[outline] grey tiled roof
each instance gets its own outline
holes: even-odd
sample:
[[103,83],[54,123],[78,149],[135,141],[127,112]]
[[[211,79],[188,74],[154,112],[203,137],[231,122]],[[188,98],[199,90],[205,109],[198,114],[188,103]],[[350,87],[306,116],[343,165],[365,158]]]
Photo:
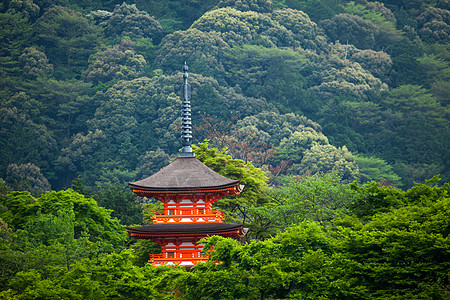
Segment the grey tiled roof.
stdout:
[[237,191],[241,189],[239,185],[239,180],[233,180],[223,176],[210,169],[196,158],[194,157],[178,157],[176,160],[153,175],[147,178],[135,182],[129,183],[130,188],[134,190],[134,189],[150,191],[172,191],[195,190],[204,190],[223,189],[232,187],[236,187]]

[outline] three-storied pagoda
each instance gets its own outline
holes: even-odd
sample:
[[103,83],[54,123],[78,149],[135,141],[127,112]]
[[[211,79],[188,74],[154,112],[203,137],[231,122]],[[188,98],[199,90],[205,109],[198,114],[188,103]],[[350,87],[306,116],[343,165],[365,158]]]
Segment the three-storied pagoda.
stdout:
[[229,179],[213,171],[197,159],[191,147],[192,131],[190,97],[190,86],[187,82],[188,74],[188,68],[185,62],[183,70],[182,132],[182,149],[176,160],[150,177],[128,184],[133,192],[139,196],[156,199],[163,202],[164,210],[160,212],[154,212],[152,225],[137,227],[126,227],[127,231],[134,237],[140,239],[149,239],[161,245],[162,254],[150,254],[150,262],[155,266],[166,264],[190,267],[201,261],[205,261],[209,258],[201,255],[204,246],[198,243],[200,239],[213,235],[236,238],[245,234],[242,224],[224,224],[221,212],[212,208],[213,202],[225,196],[231,196],[239,194],[243,188],[238,180]]

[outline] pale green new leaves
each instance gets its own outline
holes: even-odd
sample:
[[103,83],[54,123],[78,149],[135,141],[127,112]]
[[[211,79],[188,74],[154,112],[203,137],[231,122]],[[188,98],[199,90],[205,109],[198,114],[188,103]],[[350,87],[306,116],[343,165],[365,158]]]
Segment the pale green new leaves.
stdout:
[[360,197],[358,193],[352,190],[350,186],[343,183],[337,176],[330,174],[323,174],[325,175],[304,176],[297,179],[292,179],[285,185],[271,191],[272,202],[268,205],[256,209],[260,215],[270,221],[271,225],[275,230],[282,230],[289,226],[297,224],[303,221],[315,221],[325,228],[330,225],[330,221],[339,214],[348,213],[350,205]]
[[310,172],[313,174],[322,173],[334,173],[341,177],[346,182],[350,182],[359,178],[359,169],[351,154],[345,146],[337,148],[332,145],[320,145],[316,143],[306,151],[300,164],[293,167],[297,174],[304,174]]
[[134,39],[143,38],[147,38],[149,37],[158,41],[162,34],[162,28],[158,21],[157,21],[146,12],[137,9],[136,4],[128,5],[124,2],[120,5],[117,4],[111,16],[107,22],[107,32],[114,35],[130,37]]
[[53,71],[53,65],[49,63],[49,61],[45,53],[39,50],[34,47],[29,47],[24,49],[23,54],[19,58],[19,62],[23,64],[22,71],[25,76],[33,78],[40,76],[47,76],[52,75]]
[[326,173],[334,173],[342,178],[346,182],[352,181],[358,179],[359,175],[359,170],[357,165],[354,161],[352,155],[345,146],[338,148],[329,144],[327,137],[321,133],[317,132],[310,128],[306,128],[301,131],[296,131],[288,138],[284,138],[281,142],[279,148],[279,156],[283,159],[292,161],[293,165],[289,172],[290,174],[295,175]]
[[329,143],[328,138],[320,132],[316,132],[316,131],[310,128],[306,128],[303,130],[299,130],[294,132],[287,138],[283,138],[280,143],[279,150],[279,154],[278,154],[281,159],[290,160],[295,164],[299,164],[302,160],[304,156],[306,150],[310,149],[313,145],[313,143],[320,145],[328,145]]
[[50,184],[47,179],[42,173],[39,167],[31,163],[21,164],[18,165],[13,163],[8,165],[6,172],[6,182],[18,190],[25,190],[32,191],[36,193],[44,192],[50,190]]
[[351,59],[359,63],[364,69],[368,71],[373,75],[380,79],[384,79],[387,74],[391,71],[392,65],[392,61],[389,55],[382,51],[365,50],[361,50],[351,55]]
[[97,53],[95,59],[84,73],[86,80],[96,83],[101,82],[106,82],[114,79],[121,80],[130,80],[138,77],[143,71],[146,61],[142,55],[136,54],[134,49],[135,43],[131,41],[123,40],[120,44],[116,45],[112,48],[106,49],[105,51]]

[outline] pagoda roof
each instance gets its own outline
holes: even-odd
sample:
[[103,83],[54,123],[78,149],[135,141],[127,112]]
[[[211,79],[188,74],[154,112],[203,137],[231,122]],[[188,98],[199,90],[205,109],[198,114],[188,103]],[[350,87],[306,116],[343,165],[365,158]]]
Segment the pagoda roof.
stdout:
[[156,173],[149,177],[138,181],[129,183],[130,188],[134,191],[156,191],[167,192],[174,191],[221,190],[233,188],[235,189],[237,194],[240,193],[243,187],[239,185],[239,180],[232,180],[217,173],[205,165],[195,157],[177,157],[177,159]]
[[184,223],[182,224],[178,223],[176,224],[153,224],[145,226],[131,227],[126,227],[127,232],[128,232],[133,236],[140,237],[138,236],[146,237],[165,237],[172,236],[195,235],[212,235],[216,234],[220,235],[226,233],[235,232],[237,231],[239,235],[243,235],[245,233],[244,231],[243,224],[236,224],[214,223]]

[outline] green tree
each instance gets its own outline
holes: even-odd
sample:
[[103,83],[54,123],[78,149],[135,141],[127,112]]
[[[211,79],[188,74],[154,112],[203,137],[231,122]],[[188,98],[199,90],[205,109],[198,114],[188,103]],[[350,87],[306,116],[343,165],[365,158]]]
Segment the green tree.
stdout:
[[127,36],[133,39],[140,38],[151,38],[157,43],[159,42],[162,36],[162,28],[158,21],[157,21],[146,12],[138,9],[135,4],[128,5],[125,2],[120,5],[116,5],[112,14],[108,20],[106,29],[107,33],[113,37],[116,36],[122,37]]
[[321,21],[320,25],[332,41],[339,40],[342,44],[347,42],[354,45],[358,48],[363,49],[370,49],[374,47],[376,37],[378,34],[378,29],[371,21],[365,20],[358,16],[343,13],[334,16],[330,19]]
[[210,0],[186,2],[181,2],[177,0],[169,0],[165,1],[153,0],[136,0],[135,2],[138,7],[150,13],[159,21],[165,33],[172,33],[178,30],[184,30],[190,27],[194,21],[201,17],[206,12],[214,8],[218,4],[218,0]]
[[353,190],[350,185],[342,183],[340,178],[335,175],[329,174],[324,175],[304,176],[297,178],[291,178],[285,185],[275,188],[271,192],[272,201],[267,205],[257,208],[256,212],[266,219],[270,227],[266,229],[275,232],[300,223],[304,221],[312,221],[316,222],[326,229],[330,227],[331,221],[337,216],[350,213],[350,208],[361,196],[358,191]]
[[97,263],[87,260],[82,260],[75,263],[69,271],[61,271],[50,277],[43,277],[37,269],[18,273],[9,285],[9,290],[0,293],[0,295],[9,299],[21,299],[33,297],[42,298],[51,298],[102,299],[120,298],[133,299],[143,298],[148,299],[173,299],[174,279],[185,272],[183,270],[163,267],[155,268],[151,266],[143,267],[137,267],[132,265],[133,254],[128,250],[101,256]]
[[41,123],[43,118],[40,111],[43,107],[42,103],[32,98],[24,92],[19,92],[11,97],[5,104],[4,102],[4,107],[13,110],[15,109],[29,119],[36,123]]
[[[244,160],[245,162],[250,161],[258,168],[262,168],[269,178],[269,183],[273,183],[281,175],[285,174],[290,165],[295,158],[293,155],[303,155],[298,151],[289,149],[292,144],[286,143],[288,137],[309,132],[313,135],[318,134],[316,131],[320,132],[320,126],[316,123],[303,116],[296,115],[292,113],[282,115],[274,111],[260,113],[253,116],[246,117],[242,120],[236,119],[230,123],[220,122],[212,118],[206,118],[204,124],[194,129],[199,140],[207,138],[210,146],[220,149],[227,148],[228,153],[234,157]],[[286,146],[281,147],[280,143]]]
[[7,7],[8,8],[6,12],[11,13],[17,14],[21,14],[27,18],[31,20],[35,20],[39,15],[40,11],[40,7],[37,5],[31,0],[12,0],[7,2],[9,2],[8,4],[4,3]]
[[221,37],[215,34],[201,31],[194,28],[184,31],[178,31],[166,36],[162,42],[159,49],[156,53],[155,62],[155,66],[170,74],[175,70],[180,70],[180,61],[188,61],[190,69],[196,71],[194,72],[206,76],[216,76],[217,74],[224,73],[224,68],[222,64],[219,60],[220,54],[225,50],[230,47]]
[[356,164],[352,155],[345,146],[337,148],[331,145],[320,145],[316,143],[313,143],[312,147],[306,151],[302,160],[298,166],[294,166],[291,171],[300,174],[305,174],[309,173],[313,174],[320,173],[334,173],[341,177],[346,182],[350,182],[359,178],[359,169],[357,164]]
[[294,40],[294,36],[291,32],[274,20],[268,15],[251,11],[242,12],[233,8],[225,7],[227,8],[221,8],[207,12],[190,27],[205,32],[213,32],[218,35],[230,46],[237,46],[249,43],[252,41],[256,41],[270,47],[271,46],[286,47],[299,45],[299,42]]
[[293,165],[289,170],[288,174],[295,175],[313,174],[324,173],[329,173],[333,172],[346,181],[351,181],[357,179],[359,175],[358,167],[354,161],[352,155],[345,146],[338,148],[329,144],[328,138],[320,132],[318,132],[310,128],[304,128],[300,131],[295,131],[287,138],[282,139],[277,150],[277,157],[281,159],[292,161]]
[[66,207],[62,207],[54,214],[42,214],[38,211],[35,218],[29,218],[24,227],[26,231],[22,233],[29,235],[29,242],[32,244],[42,245],[41,250],[53,255],[56,263],[64,267],[65,269],[70,270],[72,264],[76,261],[97,254],[98,246],[89,241],[89,236],[86,232],[82,232],[76,236],[75,233],[75,214],[71,205]]
[[[333,120],[332,124],[328,125],[328,130],[330,127],[334,130],[328,133],[330,140],[333,136],[333,144],[338,143],[338,140],[347,139],[346,135],[340,137],[339,133],[346,133],[343,128],[349,129],[352,133],[351,140],[353,143],[346,144],[354,151],[359,151],[362,153],[372,152],[378,145],[374,137],[379,132],[384,121],[383,107],[378,103],[371,101],[362,101],[358,102],[346,100],[339,102],[338,101],[330,102],[329,106],[322,113],[324,120],[321,122],[330,122],[328,120]],[[339,126],[339,124],[345,124],[345,126]]]
[[100,29],[89,23],[89,20],[79,13],[66,7],[58,6],[54,6],[48,10],[38,19],[34,25],[38,44],[46,49],[46,53],[49,59],[53,62],[55,71],[55,76],[59,79],[78,77],[80,72],[86,68],[89,56],[93,53],[96,47],[101,41]]
[[66,148],[61,149],[60,157],[58,157],[55,168],[59,173],[64,184],[66,185],[73,180],[74,173],[84,170],[88,170],[90,165],[91,166],[98,162],[94,155],[98,148],[104,143],[105,135],[101,130],[96,130],[93,132],[89,131],[86,135],[79,133],[72,138],[72,143]]
[[[426,77],[428,82],[424,82],[424,87],[430,88],[433,82],[448,82],[450,75],[450,63],[448,59],[445,58],[448,56],[449,49],[444,47],[440,47],[435,50],[430,50],[431,54],[424,54],[422,57],[418,58],[418,62],[420,63],[427,75]],[[435,55],[438,50],[441,54]],[[448,100],[444,100],[444,106]]]
[[[378,211],[368,223],[364,224],[350,216],[335,218],[327,233],[318,223],[309,221],[290,227],[275,237],[264,241],[253,241],[249,244],[241,245],[236,241],[215,236],[205,240],[205,252],[211,256],[207,263],[197,265],[192,271],[180,277],[178,284],[180,291],[186,299],[284,299],[288,298],[313,299],[388,299],[394,297],[416,299],[426,298],[445,299],[448,288],[448,215],[448,184],[438,188],[435,178],[427,183],[418,185],[405,192],[376,186],[380,192],[377,199],[389,202],[394,196],[403,203],[396,208],[386,209],[384,213]],[[375,184],[368,187],[374,192]]]
[[132,250],[134,255],[133,260],[133,264],[140,267],[144,267],[146,265],[150,265],[148,264],[149,260],[149,253],[154,254],[161,253],[161,246],[155,242],[154,242],[150,240],[138,239],[134,239],[134,243],[128,247]]
[[97,201],[98,205],[106,208],[112,210],[111,217],[118,219],[121,224],[128,225],[138,224],[142,223],[142,208],[138,202],[138,198],[128,187],[116,181],[116,183],[98,187],[92,197]]
[[265,0],[223,0],[218,3],[219,8],[220,7],[233,7],[241,11],[254,11],[264,13],[271,12],[272,10],[272,5],[271,1]]
[[399,42],[393,43],[389,49],[389,53],[391,56],[393,63],[392,71],[390,75],[391,84],[393,87],[397,87],[410,84],[415,85],[419,85],[423,83],[423,78],[424,70],[417,58],[422,56],[424,52],[420,42],[417,38],[412,41],[407,38],[402,38]]
[[291,31],[294,35],[295,40],[299,41],[302,48],[305,49],[311,49],[319,52],[323,51],[327,49],[326,38],[324,33],[319,26],[315,23],[311,21],[309,16],[305,12],[300,10],[286,9],[282,9],[278,10],[274,10],[272,14],[272,18],[277,21],[283,26],[287,29]]
[[122,40],[121,43],[96,54],[95,53],[95,58],[90,64],[88,68],[84,73],[86,80],[97,84],[100,82],[104,83],[113,80],[130,80],[138,77],[143,72],[146,62],[143,56],[136,53],[134,49],[136,43],[128,40]]
[[278,157],[285,160],[291,160],[295,164],[299,164],[302,160],[305,154],[306,150],[309,150],[313,145],[314,142],[318,145],[328,145],[329,143],[327,137],[320,132],[316,132],[316,131],[309,128],[305,128],[305,130],[293,132],[288,138],[284,138],[282,139],[278,148]]
[[356,4],[354,1],[350,1],[343,7],[346,13],[358,16],[365,20],[373,23],[377,29],[377,33],[375,36],[375,40],[374,49],[389,49],[390,45],[400,42],[402,39],[403,32],[397,29],[396,26],[397,21],[395,16],[390,9],[385,6],[384,3],[378,2],[364,2]]
[[419,29],[419,34],[422,39],[427,42],[448,43],[450,40],[450,26],[448,25],[450,21],[450,13],[448,9],[443,9],[436,7],[429,6],[424,9],[417,18],[417,21]]
[[384,81],[391,70],[392,66],[392,61],[390,57],[387,53],[380,51],[366,50],[358,51],[351,55],[351,59],[357,62],[366,70],[378,78],[382,79]]
[[317,22],[324,19],[329,19],[338,13],[343,12],[342,6],[343,2],[342,0],[277,0],[272,1],[279,6],[286,6],[293,9],[305,12],[313,21]]
[[161,148],[158,148],[154,151],[148,151],[144,154],[139,157],[139,160],[137,170],[138,171],[137,178],[145,178],[150,176],[157,172],[169,164],[173,157],[164,152]]
[[[350,109],[350,124],[365,142],[367,151],[361,151],[383,159],[394,167],[396,173],[403,178],[402,182],[403,186],[408,187],[412,186],[414,181],[418,182],[440,173],[446,178],[447,167],[443,160],[446,156],[445,149],[450,140],[445,129],[448,125],[448,120],[444,120],[448,112],[429,91],[419,86],[407,85],[391,90],[379,103],[367,102],[347,102],[343,103]],[[381,150],[379,145],[385,145]]]
[[[258,219],[253,216],[251,212],[251,208],[263,205],[269,201],[268,195],[265,190],[267,178],[263,171],[253,166],[251,162],[246,163],[242,160],[238,159],[234,159],[227,153],[225,149],[221,151],[215,148],[209,148],[207,142],[193,145],[193,150],[196,154],[197,158],[214,171],[228,178],[240,180],[240,184],[245,186],[244,191],[239,195],[231,198],[227,197],[219,200],[214,204],[223,211],[226,218],[231,221],[236,222],[242,222],[247,225],[257,233],[258,229]],[[251,232],[248,236],[252,236]]]
[[59,145],[66,144],[67,140],[75,133],[84,129],[86,120],[95,112],[95,103],[90,102],[93,92],[91,89],[91,84],[76,79],[62,80],[58,80],[51,78],[44,78],[40,77],[33,81],[26,82],[27,89],[30,97],[40,102],[37,106],[41,111],[40,122],[44,124],[52,131],[54,138],[58,141]]
[[237,120],[235,127],[240,128],[250,126],[254,127],[263,134],[267,134],[270,136],[269,143],[275,146],[279,145],[283,139],[287,139],[295,132],[321,132],[321,127],[318,123],[311,120],[302,115],[298,115],[293,113],[281,114],[274,111],[266,111],[246,117],[241,120]]
[[352,183],[352,188],[363,196],[351,206],[352,212],[360,219],[365,222],[373,216],[377,214],[389,212],[394,209],[398,209],[410,205],[415,205],[421,202],[421,197],[437,199],[445,198],[448,191],[448,183],[444,183],[442,187],[436,184],[441,180],[437,175],[432,178],[425,181],[425,184],[421,184],[417,183],[407,191],[403,191],[390,185],[381,185],[380,183],[372,181],[361,186],[356,183]]
[[367,222],[374,215],[381,213],[386,213],[392,209],[396,209],[407,205],[407,202],[404,198],[401,190],[390,185],[382,185],[378,182],[373,181],[360,186],[357,182],[352,183],[352,189],[362,196],[349,207],[352,213],[358,217],[363,222]]
[[111,211],[98,206],[96,201],[91,198],[87,198],[69,189],[69,190],[57,192],[54,191],[48,192],[36,199],[32,197],[29,192],[14,192],[1,199],[3,204],[8,210],[0,215],[8,224],[16,230],[21,229],[26,229],[26,224],[28,224],[36,219],[36,213],[39,212],[44,215],[50,215],[57,216],[58,212],[62,209],[73,206],[73,211],[75,216],[74,223],[74,238],[82,236],[84,231],[88,234],[90,242],[101,242],[106,249],[112,250],[113,247],[118,247],[122,246],[125,238],[124,229],[116,219],[111,219],[110,215]]
[[29,47],[24,49],[23,54],[19,57],[19,61],[22,65],[22,71],[25,76],[33,78],[52,75],[53,71],[53,65],[49,63],[49,61],[45,53],[33,47]]
[[2,131],[0,131],[0,149],[3,149],[0,153],[0,171],[4,179],[8,165],[13,164],[25,164],[30,163],[41,168],[45,175],[49,170],[49,164],[52,160],[56,151],[56,144],[55,140],[50,134],[46,127],[35,123],[22,114],[18,112],[17,108],[10,109],[4,108],[0,108],[0,120]]
[[388,86],[364,68],[360,64],[350,60],[351,50],[357,50],[349,46],[337,42],[329,49],[327,60],[319,64],[313,64],[314,70],[312,76],[306,79],[310,82],[309,88],[318,101],[328,100],[334,97],[354,98],[366,100],[371,99],[379,95],[388,89]]
[[383,181],[387,183],[395,186],[399,184],[401,179],[394,171],[392,166],[382,159],[371,156],[372,157],[368,157],[361,155],[354,155],[354,159],[358,165],[360,173],[360,182],[365,183],[365,182],[374,181],[380,182]]
[[329,291],[333,289],[333,284],[343,295],[347,288],[338,282],[331,283],[328,272],[329,257],[331,242],[319,226],[309,222],[304,222],[292,228],[272,239],[264,241],[254,241],[247,245],[242,246],[230,239],[214,236],[205,241],[205,249],[215,249],[207,253],[211,255],[210,261],[205,264],[199,264],[193,270],[182,277],[179,284],[180,290],[186,299],[268,299],[337,297]]
[[224,53],[227,62],[224,63],[226,70],[229,84],[234,85],[239,85],[245,95],[257,98],[264,98],[284,112],[291,111],[298,112],[310,110],[310,105],[305,98],[304,91],[306,83],[303,74],[306,60],[304,55],[298,52],[289,49],[271,48],[267,48],[255,45],[244,45],[240,47],[234,47]]
[[[265,14],[250,10],[242,11],[229,7],[227,3],[221,3],[225,7],[210,11],[197,20],[188,30],[176,32],[167,36],[162,42],[155,61],[162,70],[170,72],[177,68],[178,61],[189,61],[192,68],[198,73],[208,76],[213,76],[220,81],[224,79],[218,76],[225,73],[224,64],[227,60],[236,61],[233,56],[241,54],[239,50],[233,51],[233,47],[246,45],[243,50],[248,49],[252,45],[257,45],[268,49],[259,49],[258,54],[262,59],[262,65],[270,64],[270,53],[280,56],[286,57],[290,60],[301,55],[291,50],[296,46],[296,50],[310,49],[323,51],[326,47],[325,38],[317,25],[310,21],[307,15],[293,10],[285,10],[275,11],[271,14]],[[297,73],[293,73],[291,69],[297,67],[297,63],[292,68],[280,61],[286,72],[291,70],[290,75],[298,77]],[[283,76],[283,72],[276,69],[271,68],[271,72],[277,72],[278,76]],[[223,57],[230,49],[232,52],[224,58]],[[284,47],[285,51],[275,49],[278,47]],[[256,61],[250,57],[246,60]],[[227,77],[233,81],[232,76]]]
[[30,163],[17,165],[13,163],[8,166],[6,173],[6,182],[16,190],[20,190],[23,191],[27,190],[32,192],[36,194],[42,193],[50,190],[50,184],[47,179],[42,173],[39,167]]
[[0,48],[0,86],[1,90],[0,95],[0,99],[4,100],[9,98],[17,92],[21,82],[18,78],[20,77],[21,73],[20,64],[18,59],[25,47],[29,46],[32,39],[32,25],[28,18],[27,18],[21,14],[7,13],[1,13],[0,16],[1,39]]
[[[450,123],[448,121],[448,110],[440,105],[432,95],[425,89],[418,86],[407,85],[391,90],[389,95],[385,100],[383,104],[389,107],[378,144],[382,143],[387,146],[389,145],[389,150],[383,151],[384,157],[389,157],[389,160],[400,159],[407,163],[423,163],[428,164],[437,163],[446,169],[444,161],[447,160],[447,150],[450,140],[447,129]],[[392,136],[397,137],[392,140]]]
[[3,223],[0,249],[2,285],[12,284],[20,272],[38,272],[43,279],[51,278],[61,273],[68,272],[77,261],[88,259],[96,259],[103,253],[108,253],[119,249],[123,246],[125,239],[124,228],[108,215],[112,212],[98,206],[94,199],[88,199],[70,190],[59,192],[49,192],[36,199],[28,192],[13,192],[0,198],[1,205],[0,217]]
[[412,204],[373,216],[372,220],[361,228],[357,230],[349,228],[340,228],[337,233],[342,237],[336,241],[336,249],[340,254],[339,258],[342,268],[347,269],[346,274],[366,287],[367,294],[362,298],[385,299],[394,297],[401,298],[424,298],[445,299],[448,288],[449,248],[448,238],[449,226],[442,221],[449,219],[448,201],[448,183],[441,187],[436,187],[435,180],[424,184],[417,185],[405,192],[398,198],[406,200]]
[[[330,144],[341,147],[345,145],[349,150],[365,152],[367,151],[367,146],[370,142],[370,140],[363,139],[363,137],[356,125],[360,122],[365,124],[374,122],[375,124],[378,119],[358,119],[355,117],[366,113],[369,105],[365,102],[359,102],[357,97],[341,95],[342,96],[334,96],[323,104],[317,114],[318,122],[323,123],[322,132],[328,137]],[[361,111],[356,111],[352,109],[354,107],[360,107]],[[374,110],[377,106],[370,102]],[[367,90],[368,94],[370,94],[370,90]]]

